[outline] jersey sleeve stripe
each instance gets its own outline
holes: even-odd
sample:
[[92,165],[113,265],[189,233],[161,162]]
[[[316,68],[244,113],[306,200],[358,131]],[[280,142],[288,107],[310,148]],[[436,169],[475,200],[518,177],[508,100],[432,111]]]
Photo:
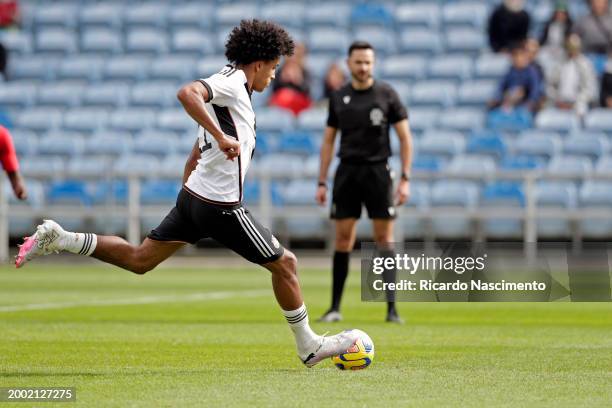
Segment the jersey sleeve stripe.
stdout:
[[207,103],[210,102],[213,98],[214,96],[213,91],[211,87],[205,80],[201,79],[199,79],[198,82],[199,82],[207,89],[208,95],[208,100],[204,101]]

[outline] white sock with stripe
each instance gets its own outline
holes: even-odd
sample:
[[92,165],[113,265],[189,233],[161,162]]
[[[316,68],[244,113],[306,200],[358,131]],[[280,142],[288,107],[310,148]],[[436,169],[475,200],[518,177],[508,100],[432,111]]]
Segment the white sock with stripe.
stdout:
[[304,304],[296,310],[286,311],[283,310],[283,313],[286,318],[289,325],[294,334],[299,357],[304,361],[310,353],[315,351],[320,342],[320,336],[313,332],[309,325],[308,313]]
[[63,241],[64,250],[77,254],[89,256],[93,253],[97,245],[97,235],[92,233],[80,233],[70,232],[66,231]]

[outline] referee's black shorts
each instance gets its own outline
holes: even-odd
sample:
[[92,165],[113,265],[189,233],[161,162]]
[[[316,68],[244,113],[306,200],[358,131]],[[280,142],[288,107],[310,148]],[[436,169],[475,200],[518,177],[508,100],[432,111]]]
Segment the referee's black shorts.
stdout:
[[275,261],[282,256],[284,249],[268,229],[264,227],[240,204],[232,206],[221,206],[206,202],[182,188],[177,199],[176,206],[172,209],[159,226],[151,231],[147,238],[158,241],[179,241],[193,244],[204,238],[211,238],[237,253],[249,261],[258,264],[263,264]]
[[331,219],[360,218],[363,204],[365,205],[370,219],[395,219],[396,212],[393,199],[393,181],[390,168],[386,162],[369,164],[351,164],[343,161],[338,165],[334,180],[331,213]]

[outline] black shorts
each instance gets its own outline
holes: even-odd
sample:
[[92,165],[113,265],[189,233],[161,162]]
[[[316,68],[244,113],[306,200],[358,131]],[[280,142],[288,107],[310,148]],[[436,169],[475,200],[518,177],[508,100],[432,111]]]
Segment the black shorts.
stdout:
[[334,180],[331,213],[331,219],[360,218],[363,204],[365,205],[370,219],[394,219],[396,212],[393,199],[393,181],[390,168],[386,162],[373,164],[350,164],[341,162],[337,169]]
[[212,204],[204,201],[183,188],[178,195],[176,205],[164,219],[159,226],[151,231],[147,238],[158,241],[179,241],[193,244],[204,238],[211,238],[237,253],[249,261],[258,264],[263,264],[275,261],[282,256],[284,249],[268,229],[264,227],[240,204],[232,206],[224,206]]

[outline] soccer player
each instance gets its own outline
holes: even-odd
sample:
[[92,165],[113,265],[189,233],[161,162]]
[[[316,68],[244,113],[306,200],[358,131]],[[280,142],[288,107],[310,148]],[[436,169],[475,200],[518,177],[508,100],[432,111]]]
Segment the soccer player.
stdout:
[[[372,75],[376,54],[368,42],[358,41],[350,45],[347,62],[352,81],[331,95],[329,102],[329,113],[320,154],[320,168],[316,200],[321,205],[326,204],[328,170],[334,151],[334,140],[339,129],[341,135],[339,153],[340,163],[335,175],[330,218],[335,219],[336,235],[332,269],[333,275],[331,308],[321,317],[320,321],[328,322],[341,321],[340,304],[343,290],[349,267],[349,256],[354,246],[356,234],[356,224],[364,204],[373,223],[374,240],[383,251],[391,251],[393,239],[393,220],[396,214],[395,206],[404,204],[409,196],[412,143],[406,110],[395,91],[387,84],[373,79]],[[387,161],[391,154],[389,135],[390,126],[394,127],[399,138],[402,171],[394,198],[392,173]],[[388,297],[387,321],[402,323],[390,293]],[[389,280],[395,280],[395,270],[385,274]]]
[[12,187],[14,194],[18,199],[23,200],[27,199],[27,191],[26,189],[19,171],[19,165],[11,136],[8,130],[0,125],[0,161],[4,170],[6,172]]
[[255,116],[251,103],[252,91],[262,92],[273,80],[281,57],[293,54],[294,42],[283,28],[270,22],[244,19],[231,33],[227,41],[225,54],[230,64],[208,78],[199,80],[185,86],[178,92],[178,98],[186,111],[199,125],[197,141],[185,165],[182,190],[179,194],[175,206],[157,228],[138,246],[133,246],[121,238],[114,236],[100,236],[90,233],[77,233],[65,231],[55,222],[47,219],[22,245],[16,260],[17,268],[38,256],[64,251],[90,256],[139,274],[148,272],[187,243],[193,244],[202,238],[211,237],[253,263],[260,264],[271,272],[274,294],[295,337],[299,357],[308,368],[326,358],[342,353],[354,344],[357,336],[351,331],[328,337],[317,335],[311,330],[298,279],[296,257],[289,251],[283,248],[269,230],[262,226],[242,204],[243,182],[255,148]]

